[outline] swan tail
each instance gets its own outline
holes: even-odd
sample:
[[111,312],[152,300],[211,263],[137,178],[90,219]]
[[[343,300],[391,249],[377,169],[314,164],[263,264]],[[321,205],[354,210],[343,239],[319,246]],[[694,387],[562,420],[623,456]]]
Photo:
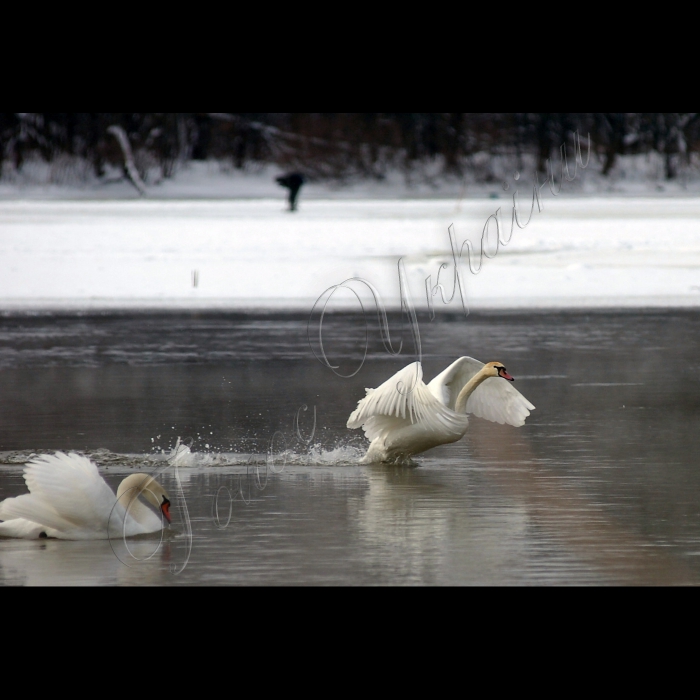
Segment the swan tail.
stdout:
[[40,524],[21,518],[15,518],[4,522],[0,522],[0,537],[31,539],[36,539],[53,536],[53,532],[51,528],[47,528]]

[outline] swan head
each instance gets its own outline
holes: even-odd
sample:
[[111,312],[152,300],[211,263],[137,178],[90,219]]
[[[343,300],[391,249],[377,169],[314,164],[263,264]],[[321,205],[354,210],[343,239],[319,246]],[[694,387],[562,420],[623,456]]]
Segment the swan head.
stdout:
[[117,496],[117,500],[128,493],[125,499],[126,503],[122,501],[127,509],[130,503],[139,496],[141,496],[162,513],[169,524],[171,521],[171,516],[169,511],[170,505],[170,501],[167,493],[163,487],[155,480],[150,475],[141,473],[131,475],[123,480],[118,489]]
[[514,377],[507,373],[505,366],[499,362],[489,362],[484,366],[484,370],[488,377],[500,377],[505,379],[509,381],[515,381]]

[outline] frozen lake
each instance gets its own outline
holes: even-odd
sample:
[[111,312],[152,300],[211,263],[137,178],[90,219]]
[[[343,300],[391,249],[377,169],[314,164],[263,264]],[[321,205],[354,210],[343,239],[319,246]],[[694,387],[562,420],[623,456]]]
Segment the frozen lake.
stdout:
[[[345,428],[347,416],[364,393],[414,358],[387,356],[370,327],[369,353],[360,373],[342,380],[313,358],[307,340],[306,314],[209,312],[62,314],[5,314],[0,320],[0,496],[23,493],[22,464],[36,451],[81,450],[91,454],[113,489],[128,472],[161,470],[178,436],[193,439],[192,452],[179,471],[192,534],[190,538],[172,467],[161,477],[173,500],[173,531],[160,546],[157,538],[130,542],[131,555],[122,543],[0,540],[0,582],[7,584],[191,584],[496,584],[700,584],[699,348],[698,310],[598,310],[590,311],[484,311],[470,316],[418,314],[427,380],[463,353],[504,362],[516,379],[516,386],[537,408],[520,429],[473,419],[465,439],[418,456],[419,467],[360,466],[364,437]],[[362,355],[364,325],[355,313],[330,315],[325,324],[326,348],[342,367],[356,367]]]
[[[356,276],[370,281],[388,305],[398,305],[397,260],[403,260],[408,288],[417,308],[427,308],[426,278],[434,290],[439,281],[449,299],[454,283],[449,226],[453,227],[456,256],[467,239],[475,245],[472,267],[478,270],[480,243],[486,221],[501,207],[502,237],[509,245],[496,247],[496,227],[491,218],[487,254],[480,274],[470,274],[465,247],[460,262],[465,303],[473,309],[504,308],[700,306],[700,198],[553,198],[544,194],[541,213],[536,208],[527,227],[511,229],[512,200],[506,199],[341,200],[304,199],[297,213],[286,212],[281,198],[217,201],[0,201],[1,309],[199,308],[308,310],[325,289]],[[336,294],[332,305],[358,307],[352,294]],[[526,224],[530,206],[526,188],[521,196],[520,222]],[[446,308],[453,311],[460,305],[459,293]],[[430,300],[442,307],[439,292]]]
[[[492,198],[377,199],[302,195],[299,212],[289,214],[269,181],[263,195],[246,199],[63,201],[0,199],[0,499],[23,492],[22,466],[33,453],[75,449],[90,454],[113,489],[132,470],[158,472],[173,497],[173,530],[160,545],[158,539],[124,543],[0,540],[1,584],[700,584],[700,474],[697,463],[699,443],[700,199],[688,197],[543,197],[544,208],[509,236],[512,201],[503,193]],[[354,276],[368,281],[390,309],[399,307],[398,259],[402,260],[407,293],[416,309],[427,381],[461,355],[505,362],[519,389],[537,408],[520,429],[473,419],[465,439],[418,456],[418,467],[361,466],[365,437],[344,427],[365,387],[375,387],[415,358],[409,331],[400,357],[388,356],[380,342],[369,285],[355,282],[332,296],[324,322],[324,349],[346,375],[359,368],[368,332],[367,360],[355,376],[342,380],[314,358],[307,326],[310,310],[324,291]],[[497,247],[492,227],[482,272],[471,274],[464,249],[456,288],[452,250],[469,238],[478,252],[484,224],[501,206],[509,245]],[[192,451],[178,468],[183,497],[168,459],[178,438],[192,440]],[[528,220],[529,200],[524,187],[520,221]],[[401,318],[390,312],[393,339]],[[463,315],[460,295],[472,313]]]

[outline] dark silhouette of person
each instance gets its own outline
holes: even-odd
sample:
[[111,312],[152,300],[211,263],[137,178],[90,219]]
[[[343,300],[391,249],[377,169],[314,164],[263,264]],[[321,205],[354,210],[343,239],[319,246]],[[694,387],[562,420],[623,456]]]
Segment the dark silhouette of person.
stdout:
[[304,176],[298,172],[293,172],[286,175],[277,177],[276,180],[280,185],[289,189],[289,199],[290,211],[296,211],[296,204],[299,191],[305,180]]

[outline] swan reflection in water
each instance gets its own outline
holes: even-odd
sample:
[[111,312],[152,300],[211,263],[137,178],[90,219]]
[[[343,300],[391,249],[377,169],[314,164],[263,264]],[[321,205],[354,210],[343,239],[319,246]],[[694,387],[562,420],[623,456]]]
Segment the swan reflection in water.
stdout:
[[361,541],[362,561],[379,581],[427,585],[520,585],[528,583],[551,585],[571,584],[661,585],[696,584],[698,579],[691,565],[670,548],[661,547],[618,518],[576,484],[576,480],[553,476],[549,466],[539,464],[527,447],[526,439],[514,445],[503,439],[504,428],[484,423],[474,430],[468,444],[458,446],[448,459],[436,451],[435,457],[425,458],[420,468],[376,464],[366,466],[367,488],[363,495],[349,498],[348,517]]
[[485,504],[489,500],[472,493],[468,469],[479,467],[461,456],[449,460],[449,473],[440,468],[446,460],[425,460],[421,469],[403,466],[371,465],[367,467],[367,488],[363,496],[350,499],[349,517],[366,549],[365,562],[375,569],[384,571],[391,570],[391,579],[410,584],[426,585],[507,582],[516,562],[521,561],[527,541],[529,518],[523,503],[516,500],[507,505],[502,502]]
[[0,581],[7,585],[52,586],[137,585],[161,585],[169,580],[168,568],[172,560],[171,544],[166,538],[161,543],[159,534],[128,540],[128,551],[123,540],[63,541],[56,539],[33,540],[4,540],[0,554]]

